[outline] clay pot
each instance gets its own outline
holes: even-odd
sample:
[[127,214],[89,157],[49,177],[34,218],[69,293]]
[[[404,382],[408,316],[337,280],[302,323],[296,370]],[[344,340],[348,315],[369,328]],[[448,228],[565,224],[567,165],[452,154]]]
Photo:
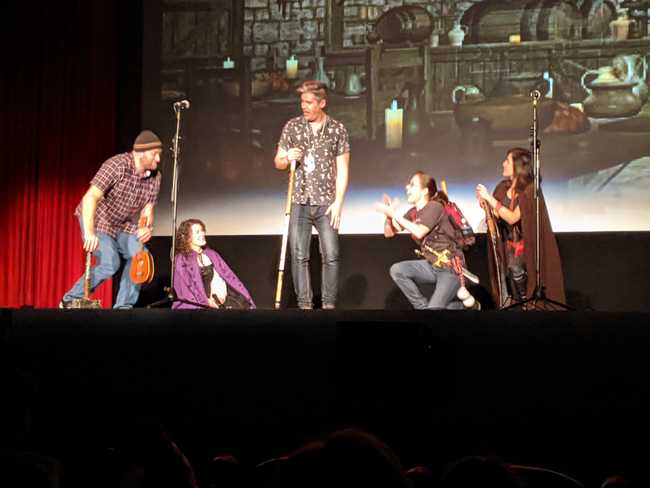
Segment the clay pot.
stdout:
[[628,117],[638,114],[642,106],[642,102],[640,97],[634,94],[633,89],[638,85],[634,82],[624,83],[599,84],[594,82],[586,85],[589,95],[583,102],[584,111],[588,116],[598,118]]
[[452,92],[452,101],[454,104],[477,103],[481,102],[485,100],[485,96],[477,86],[473,85],[458,85]]
[[[584,111],[588,116],[598,118],[626,117],[636,115],[640,110],[643,104],[642,99],[632,91],[637,87],[637,81],[621,81],[612,66],[602,66],[597,70],[589,70],[584,73],[581,79],[581,83],[588,95],[583,102]],[[584,81],[590,76],[596,76],[591,82]]]
[[464,25],[456,23],[453,27],[447,34],[449,39],[450,45],[460,47],[458,46],[462,46],[465,37],[469,29]]
[[610,29],[613,40],[618,40],[618,41],[627,39],[630,29],[630,25],[635,21],[622,16],[610,22]]

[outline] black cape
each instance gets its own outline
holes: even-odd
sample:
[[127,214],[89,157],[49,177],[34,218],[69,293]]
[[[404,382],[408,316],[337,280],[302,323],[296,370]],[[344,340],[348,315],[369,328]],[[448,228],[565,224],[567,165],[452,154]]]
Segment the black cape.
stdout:
[[[545,298],[566,304],[565,291],[561,261],[557,244],[551,225],[543,195],[540,189],[540,276]],[[518,203],[521,215],[521,226],[524,242],[526,267],[528,275],[527,290],[527,297],[531,297],[535,291],[536,280],[536,208],[534,194],[534,185],[530,184],[518,195]],[[498,282],[495,256],[491,249],[488,250],[488,259],[492,295],[498,307],[501,302],[498,292]],[[494,190],[493,195],[497,200],[504,203],[507,191],[512,184],[511,180],[507,179],[500,182]],[[505,255],[504,243],[500,238],[497,243],[497,254],[502,260]],[[505,261],[501,261],[503,270],[507,269]],[[492,244],[488,238],[488,248]]]

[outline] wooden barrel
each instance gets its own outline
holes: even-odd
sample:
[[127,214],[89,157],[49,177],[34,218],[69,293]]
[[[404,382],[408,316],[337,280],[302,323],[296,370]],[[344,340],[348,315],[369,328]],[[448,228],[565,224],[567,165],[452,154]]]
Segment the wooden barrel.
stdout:
[[410,42],[417,43],[428,39],[433,31],[433,18],[429,12],[424,8],[419,6],[403,6],[390,9],[381,15],[378,19],[375,25],[374,31],[385,43],[392,44],[400,44]]
[[463,16],[461,23],[467,26],[469,30],[466,42],[473,44],[503,42],[508,42],[509,36],[513,34],[519,34],[522,41],[549,40],[568,40],[581,38],[582,18],[578,9],[568,0],[485,0],[469,8]]
[[528,0],[525,5],[520,22],[521,36],[522,41],[531,41],[538,40],[537,27],[541,12],[540,4],[544,0]]
[[587,39],[602,38],[606,38],[610,37],[610,30],[609,23],[617,18],[616,7],[614,3],[608,0],[584,0],[579,6],[580,11],[583,19],[583,38]]
[[[471,6],[463,15],[460,23],[468,27],[468,34],[465,39],[466,44],[494,43],[507,42],[510,34],[520,34],[520,25],[523,11],[527,2],[485,0]],[[522,37],[522,41],[531,39],[526,39]]]
[[572,40],[581,39],[582,35],[582,16],[580,12],[572,2],[565,0],[539,0],[539,8],[540,12],[536,23],[537,35],[537,40]]

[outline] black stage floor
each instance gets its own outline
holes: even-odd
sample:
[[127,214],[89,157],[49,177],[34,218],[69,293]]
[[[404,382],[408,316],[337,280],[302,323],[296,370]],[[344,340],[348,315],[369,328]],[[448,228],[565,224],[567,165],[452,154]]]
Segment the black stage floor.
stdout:
[[332,429],[353,425],[376,432],[398,451],[407,465],[443,463],[467,454],[494,454],[510,462],[543,465],[561,470],[584,480],[645,467],[644,446],[648,431],[650,313],[322,311],[186,311],[136,309],[131,311],[89,310],[1,310],[3,397],[4,439],[35,443],[49,451],[89,450],[121,444],[142,424],[163,423],[191,459],[204,459],[219,452],[230,452],[254,462],[276,456]]

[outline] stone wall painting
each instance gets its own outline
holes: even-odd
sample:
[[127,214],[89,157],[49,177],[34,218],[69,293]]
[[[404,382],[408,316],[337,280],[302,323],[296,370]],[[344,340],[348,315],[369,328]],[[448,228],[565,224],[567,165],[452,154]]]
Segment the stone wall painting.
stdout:
[[[613,0],[525,0],[517,1],[491,0],[315,0],[287,1],[167,0],[163,2],[162,53],[145,53],[162,59],[161,105],[157,109],[163,130],[172,133],[173,122],[168,103],[181,98],[192,99],[192,110],[187,114],[184,164],[192,168],[184,181],[187,210],[201,215],[215,232],[228,234],[280,232],[285,177],[273,168],[272,159],[283,123],[301,112],[294,90],[296,83],[307,78],[327,79],[330,89],[329,114],[345,123],[353,138],[351,185],[342,232],[381,232],[381,218],[372,212],[372,201],[384,191],[398,196],[409,175],[420,168],[447,182],[472,223],[478,227],[482,211],[475,203],[472,190],[478,182],[493,184],[499,179],[501,161],[510,146],[528,147],[532,112],[531,90],[540,90],[539,116],[544,183],[556,230],[650,230],[650,198],[647,193],[650,150],[650,107],[647,102],[650,41],[643,11]],[[402,147],[387,150],[384,112],[394,101],[404,112]],[[254,211],[259,206],[277,209],[277,219]],[[226,207],[235,209],[236,218],[225,217],[212,209]],[[288,60],[297,63],[297,78],[287,77]],[[607,212],[595,210],[603,200],[610,205]],[[233,61],[235,69],[225,69],[227,58]],[[256,225],[242,227],[248,219]]]

